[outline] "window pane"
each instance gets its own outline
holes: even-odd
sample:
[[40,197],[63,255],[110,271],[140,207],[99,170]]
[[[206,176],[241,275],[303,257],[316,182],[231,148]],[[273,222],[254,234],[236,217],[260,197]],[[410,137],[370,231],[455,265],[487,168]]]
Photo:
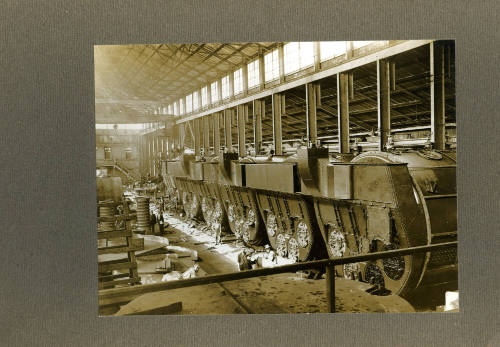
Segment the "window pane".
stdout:
[[243,90],[242,70],[242,69],[243,68],[241,68],[234,72],[234,95],[236,95],[242,92]]
[[278,50],[276,49],[271,52],[267,54],[264,56],[265,70],[265,81],[267,82],[279,78],[279,69],[278,54]]
[[313,43],[311,42],[300,42],[299,44],[300,58],[300,68],[302,69],[310,66],[314,64],[314,54]]
[[204,108],[208,103],[208,90],[207,86],[206,86],[201,89],[201,93],[202,105]]
[[192,98],[193,97],[192,94],[188,94],[190,95],[186,96],[186,113],[188,113],[192,112],[192,107],[193,103]]
[[185,106],[184,99],[180,99],[180,114],[185,114]]
[[252,88],[260,84],[260,81],[259,60],[252,61],[254,62],[249,63],[247,67],[248,71],[248,88]]
[[329,41],[327,42],[320,42],[320,57],[321,61],[327,60],[335,57],[340,56],[346,53],[346,41]]
[[305,68],[310,66],[314,64],[314,57],[313,42],[291,42],[284,45],[284,60],[285,64],[284,69],[285,74],[289,74]]
[[297,71],[299,68],[299,43],[297,42],[291,42],[284,45],[284,64],[285,62],[284,70],[285,74],[288,74]]
[[174,104],[174,115],[179,115],[179,111],[178,104],[176,101]]
[[353,49],[355,49],[365,46],[374,42],[377,42],[375,41],[353,41]]
[[222,98],[225,99],[229,97],[230,96],[229,85],[229,75],[222,78]]
[[213,102],[217,102],[219,101],[218,84],[217,82],[213,82],[211,85],[211,92],[212,104]]
[[193,95],[193,111],[194,111],[198,110],[200,106],[199,103],[199,92],[194,92]]

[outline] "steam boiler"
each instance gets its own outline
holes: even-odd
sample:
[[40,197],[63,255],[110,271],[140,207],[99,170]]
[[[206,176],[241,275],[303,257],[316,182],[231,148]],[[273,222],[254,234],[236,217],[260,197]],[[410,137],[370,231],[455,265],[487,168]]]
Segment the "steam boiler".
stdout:
[[[299,261],[329,257],[341,257],[456,240],[457,235],[456,214],[456,152],[419,149],[399,149],[388,152],[368,151],[355,156],[345,156],[328,153],[328,148],[311,148],[301,147],[293,155],[279,156],[257,156],[240,158],[234,153],[226,153],[196,161],[194,155],[184,155],[177,159],[165,163],[164,179],[171,184],[170,189],[181,197],[184,210],[189,218],[204,219],[215,234],[219,228],[225,232],[231,232],[249,245],[269,244],[280,256]],[[337,275],[381,285],[392,292],[404,296],[419,287],[457,280],[457,259],[456,248],[423,254],[339,266],[336,270]]]

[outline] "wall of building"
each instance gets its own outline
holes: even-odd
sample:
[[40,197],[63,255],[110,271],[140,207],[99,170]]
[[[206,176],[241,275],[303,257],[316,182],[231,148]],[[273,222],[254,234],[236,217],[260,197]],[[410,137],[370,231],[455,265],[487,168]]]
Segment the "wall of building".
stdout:
[[[121,167],[131,174],[136,179],[140,177],[140,160],[139,141],[140,135],[138,131],[132,130],[120,130],[96,129],[96,168],[107,167],[109,175],[122,177],[122,181],[127,182],[127,177],[120,170],[112,167],[116,165]],[[110,156],[106,159],[105,152],[106,147],[110,149]],[[127,158],[127,151],[129,155]]]

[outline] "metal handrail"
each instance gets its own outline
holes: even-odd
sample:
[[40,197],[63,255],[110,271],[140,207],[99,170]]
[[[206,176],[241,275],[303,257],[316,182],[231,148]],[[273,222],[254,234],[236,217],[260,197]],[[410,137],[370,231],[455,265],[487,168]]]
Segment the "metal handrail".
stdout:
[[188,279],[121,288],[104,289],[99,291],[99,306],[104,306],[127,302],[133,297],[152,292],[223,282],[270,275],[293,272],[312,269],[325,268],[326,272],[327,292],[327,299],[329,312],[335,312],[335,276],[332,268],[338,265],[403,256],[449,248],[457,248],[458,241],[442,243],[378,252],[341,258],[334,258],[297,263],[274,267],[243,271],[231,273],[212,275]]

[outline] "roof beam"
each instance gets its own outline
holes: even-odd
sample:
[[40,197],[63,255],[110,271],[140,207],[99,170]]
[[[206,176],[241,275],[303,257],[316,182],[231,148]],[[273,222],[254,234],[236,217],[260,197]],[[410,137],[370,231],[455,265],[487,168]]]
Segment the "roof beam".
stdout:
[[96,98],[95,100],[95,104],[117,104],[138,105],[145,105],[162,106],[166,104],[163,102],[148,100],[144,100],[122,99],[114,99]]
[[150,115],[144,116],[138,115],[116,114],[106,115],[97,115],[95,120],[96,124],[138,124],[147,123],[162,122],[173,121],[177,118],[173,115]]

